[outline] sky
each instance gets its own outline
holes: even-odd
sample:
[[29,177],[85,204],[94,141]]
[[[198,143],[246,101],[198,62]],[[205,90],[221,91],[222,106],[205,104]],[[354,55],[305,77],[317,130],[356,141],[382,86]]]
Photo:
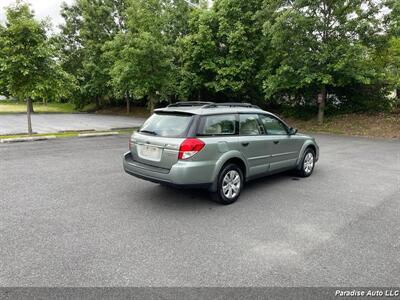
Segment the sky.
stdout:
[[[71,4],[75,0],[26,0],[24,1],[30,3],[35,13],[35,16],[40,20],[45,18],[50,17],[54,26],[58,25],[62,22],[62,18],[60,15],[60,9],[62,1]],[[15,0],[0,0],[0,22],[5,22],[5,15],[4,8],[11,4],[15,3]]]

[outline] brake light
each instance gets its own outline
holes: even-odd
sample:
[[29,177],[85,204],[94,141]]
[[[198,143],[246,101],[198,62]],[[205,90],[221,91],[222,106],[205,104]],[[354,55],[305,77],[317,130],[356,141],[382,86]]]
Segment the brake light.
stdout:
[[178,158],[180,160],[185,160],[190,158],[197,154],[199,152],[204,148],[205,144],[204,142],[195,138],[189,138],[184,141],[183,142],[180,146]]

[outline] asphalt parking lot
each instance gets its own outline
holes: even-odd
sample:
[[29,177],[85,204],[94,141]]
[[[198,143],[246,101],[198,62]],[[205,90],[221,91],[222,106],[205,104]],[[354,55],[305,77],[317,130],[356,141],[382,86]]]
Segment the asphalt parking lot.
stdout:
[[0,145],[0,286],[399,286],[400,275],[400,142],[321,135],[316,135],[321,149],[321,157],[313,176],[307,179],[298,179],[289,174],[279,175],[249,183],[238,202],[230,206],[220,206],[209,201],[207,193],[191,190],[178,190],[142,181],[125,174],[122,169],[122,156],[128,145],[128,138],[124,136],[88,139],[65,139],[34,143]]

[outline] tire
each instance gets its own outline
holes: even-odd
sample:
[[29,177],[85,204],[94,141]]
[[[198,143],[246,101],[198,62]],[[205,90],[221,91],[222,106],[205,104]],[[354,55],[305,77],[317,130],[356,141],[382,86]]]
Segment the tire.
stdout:
[[212,200],[216,202],[224,205],[228,205],[233,203],[237,201],[243,188],[244,182],[244,178],[242,170],[235,164],[231,163],[223,167],[218,176],[217,191],[211,193]]
[[312,175],[315,165],[315,152],[313,149],[309,148],[307,148],[305,152],[302,160],[297,173],[299,175],[298,176],[306,178]]

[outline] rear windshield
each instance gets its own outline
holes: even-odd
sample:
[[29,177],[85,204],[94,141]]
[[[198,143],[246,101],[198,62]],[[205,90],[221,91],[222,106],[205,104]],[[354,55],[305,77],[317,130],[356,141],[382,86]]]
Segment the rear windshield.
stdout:
[[141,133],[149,134],[162,137],[184,137],[188,129],[192,116],[183,114],[154,114],[146,121],[140,130]]

